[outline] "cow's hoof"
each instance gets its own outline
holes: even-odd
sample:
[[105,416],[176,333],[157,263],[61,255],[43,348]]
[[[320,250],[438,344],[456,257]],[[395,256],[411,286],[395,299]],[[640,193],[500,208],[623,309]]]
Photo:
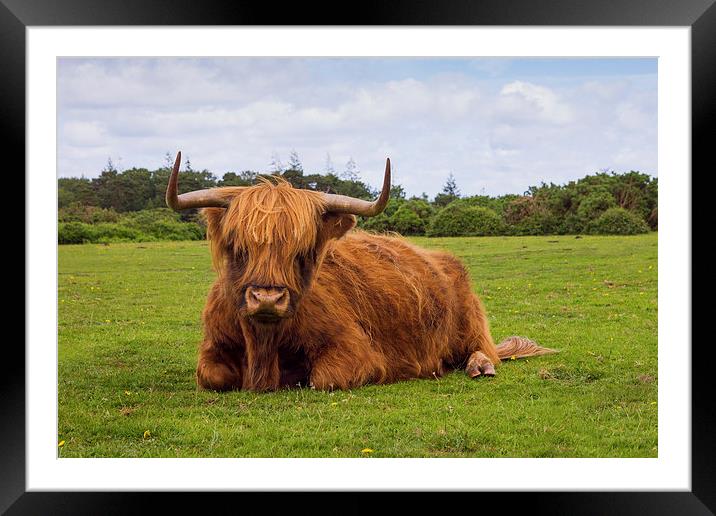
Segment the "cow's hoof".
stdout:
[[482,376],[492,377],[495,376],[495,371],[494,364],[490,361],[488,357],[481,352],[477,351],[470,356],[466,369],[467,374],[472,378],[476,378]]

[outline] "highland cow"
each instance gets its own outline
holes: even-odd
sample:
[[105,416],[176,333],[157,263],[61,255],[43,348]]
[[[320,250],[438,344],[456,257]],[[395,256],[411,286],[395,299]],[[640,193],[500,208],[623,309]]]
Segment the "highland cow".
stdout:
[[357,216],[375,216],[384,210],[390,194],[390,160],[386,162],[384,181],[378,200],[371,202],[333,194],[294,188],[282,178],[264,179],[254,186],[214,188],[177,195],[177,184],[181,153],[177,155],[166,193],[167,204],[175,210],[203,208],[216,278],[203,311],[204,340],[200,346],[196,378],[200,388],[219,390],[241,389],[263,391],[295,386],[311,386],[318,389],[347,389],[372,383],[381,384],[414,378],[436,378],[453,369],[464,368],[471,377],[492,376],[501,358],[541,355],[553,351],[522,338],[511,338],[495,347],[482,303],[472,291],[466,269],[458,259],[445,252],[421,249],[401,237],[372,234],[354,229]]

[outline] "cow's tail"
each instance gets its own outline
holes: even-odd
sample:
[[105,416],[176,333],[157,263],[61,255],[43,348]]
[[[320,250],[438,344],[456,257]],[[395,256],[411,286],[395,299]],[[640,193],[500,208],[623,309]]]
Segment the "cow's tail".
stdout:
[[501,360],[506,360],[530,357],[544,355],[559,352],[553,349],[542,347],[538,345],[533,341],[525,337],[513,336],[505,339],[496,346],[497,353]]

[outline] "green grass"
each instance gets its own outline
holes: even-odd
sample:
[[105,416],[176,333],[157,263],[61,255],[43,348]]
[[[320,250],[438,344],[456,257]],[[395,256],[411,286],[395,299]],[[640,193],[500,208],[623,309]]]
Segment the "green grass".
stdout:
[[264,394],[246,392],[216,393],[196,390],[194,375],[197,345],[201,338],[200,313],[213,277],[207,244],[200,242],[59,246],[59,440],[66,441],[59,451],[62,457],[657,457],[657,234],[625,237],[517,237],[414,239],[421,246],[448,249],[463,259],[471,271],[474,289],[485,302],[496,341],[513,334],[528,336],[545,346],[560,349],[560,354],[502,363],[495,378],[471,380],[461,370],[437,380],[417,380],[329,393],[302,388]]

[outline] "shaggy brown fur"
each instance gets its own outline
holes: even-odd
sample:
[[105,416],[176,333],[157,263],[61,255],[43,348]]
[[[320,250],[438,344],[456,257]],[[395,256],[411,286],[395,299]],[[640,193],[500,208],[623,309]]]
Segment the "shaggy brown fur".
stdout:
[[[203,315],[205,337],[200,349],[197,378],[200,387],[217,390],[242,389],[261,391],[308,384],[320,389],[345,389],[371,383],[387,383],[405,379],[436,377],[451,369],[467,367],[471,376],[495,374],[492,366],[516,353],[536,353],[525,343],[520,347],[510,343],[503,354],[493,343],[485,311],[478,297],[471,291],[468,274],[459,260],[447,253],[422,249],[399,237],[375,235],[353,229],[356,221],[353,215],[325,213],[322,198],[316,192],[294,189],[287,182],[279,180],[245,188],[227,188],[222,191],[232,200],[228,208],[204,208],[214,265],[219,276],[210,291]],[[274,324],[262,324],[247,316],[244,295],[248,287],[258,285],[286,287],[290,293],[290,316]]]

